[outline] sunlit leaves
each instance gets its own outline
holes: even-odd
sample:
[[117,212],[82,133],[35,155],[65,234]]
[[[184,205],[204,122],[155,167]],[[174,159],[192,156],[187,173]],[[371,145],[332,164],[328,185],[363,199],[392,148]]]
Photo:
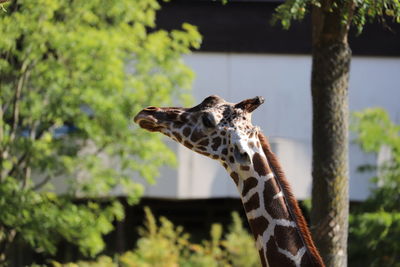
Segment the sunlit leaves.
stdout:
[[108,233],[112,228],[111,222],[115,219],[123,219],[123,207],[118,202],[114,202],[104,208],[96,204],[82,205],[74,204],[67,198],[61,198],[51,193],[44,193],[40,194],[30,190],[21,190],[18,184],[14,179],[8,179],[0,184],[0,210],[1,208],[0,221],[7,227],[13,227],[20,235],[22,239],[28,243],[39,252],[44,251],[53,254],[56,252],[56,242],[62,239],[65,239],[74,244],[78,245],[85,254],[90,255],[94,255],[103,249],[105,244],[102,240],[102,234]]
[[400,23],[400,2],[397,0],[356,0],[356,8],[357,12],[355,13],[353,21],[359,32],[361,32],[365,23],[368,22],[372,22],[376,20],[381,21],[390,20],[395,22]]
[[[40,0],[20,2],[15,6],[11,3],[6,5],[7,12],[0,12],[0,104],[2,111],[0,115],[0,182],[9,181],[20,189],[13,190],[25,198],[18,205],[23,209],[26,223],[18,226],[18,230],[32,246],[53,253],[58,239],[64,238],[80,246],[84,253],[92,255],[102,250],[101,234],[111,231],[111,222],[114,218],[121,219],[121,214],[106,217],[107,209],[118,210],[117,206],[99,209],[83,205],[74,205],[65,199],[61,210],[58,197],[49,198],[32,190],[39,188],[49,190],[45,186],[48,181],[56,181],[66,186],[65,193],[70,196],[89,197],[112,197],[114,193],[126,195],[130,204],[136,203],[143,192],[143,187],[133,182],[132,177],[138,174],[149,182],[154,182],[160,166],[174,163],[174,156],[158,135],[151,135],[133,126],[132,117],[142,108],[148,105],[168,105],[179,99],[185,99],[193,77],[192,71],[183,63],[181,56],[200,46],[201,36],[193,25],[183,24],[182,29],[169,32],[155,29],[155,15],[160,6],[156,0],[120,1],[92,0],[83,1]],[[0,222],[12,228],[17,227],[18,209],[10,208]],[[36,237],[35,231],[43,232],[42,225],[48,225],[47,231],[58,233]],[[16,93],[17,81],[22,81],[21,94],[17,98]],[[32,206],[28,196],[39,199],[40,205]],[[87,236],[80,238],[76,233],[83,230],[86,226]],[[7,195],[0,195],[0,201],[8,205]],[[61,218],[65,226],[62,231],[58,229]],[[39,224],[39,216],[47,220],[46,224]],[[42,213],[45,209],[50,214],[46,217]],[[36,213],[41,214],[35,217],[25,216]],[[30,235],[26,225],[32,225]],[[30,170],[37,179],[31,179]],[[99,222],[94,225],[90,220]],[[18,123],[13,123],[16,116]]]
[[371,153],[378,154],[383,147],[390,151],[390,156],[385,162],[380,162],[380,166],[374,166],[378,172],[378,176],[373,180],[378,186],[373,189],[370,197],[364,205],[364,209],[369,211],[380,210],[384,210],[390,212],[400,212],[400,207],[398,204],[400,201],[400,126],[391,121],[387,112],[380,108],[366,109],[366,110],[354,114],[353,129],[357,134],[356,140],[365,151]]
[[373,152],[377,153],[383,145],[387,145],[394,148],[393,152],[397,154],[397,158],[400,163],[400,126],[393,123],[390,119],[388,113],[384,109],[380,108],[371,108],[363,111],[354,113],[352,128],[354,131],[358,133],[357,140],[361,147],[368,152]]
[[272,23],[276,23],[279,21],[284,29],[289,29],[293,20],[302,20],[309,11],[310,5],[318,5],[320,1],[312,0],[288,0],[282,4],[277,7],[275,11],[276,11],[272,19]]
[[359,33],[361,33],[365,24],[368,22],[391,20],[400,24],[400,2],[397,0],[356,0],[334,1],[325,1],[325,3],[320,0],[287,0],[276,8],[276,12],[273,17],[272,22],[275,23],[279,21],[284,29],[290,28],[292,21],[302,20],[307,13],[311,12],[312,8],[324,8],[324,12],[331,12],[339,6],[338,3],[344,8],[339,13],[342,17],[342,23],[347,25],[350,21],[354,25]]
[[161,216],[158,221],[147,207],[145,210],[146,215],[145,226],[140,231],[140,238],[135,249],[120,256],[118,262],[122,266],[154,266],[161,262],[167,266],[202,266],[206,267],[213,266],[231,266],[232,262],[236,266],[244,266],[248,267],[259,266],[259,258],[253,239],[245,229],[237,213],[232,213],[233,221],[224,237],[222,224],[212,224],[210,231],[210,236],[209,240],[205,240],[200,244],[190,242],[189,235],[181,226],[174,226],[172,222]]
[[[353,117],[353,129],[357,134],[356,142],[367,152],[377,154],[384,148],[391,153],[384,162],[380,162],[378,166],[374,166],[363,169],[378,171],[376,177],[372,180],[375,185],[368,199],[354,210],[350,220],[350,259],[353,263],[358,265],[383,266],[397,266],[398,260],[400,228],[400,126],[391,121],[387,112],[380,108],[371,108],[363,111],[355,113]],[[367,256],[364,251],[372,251]]]
[[145,207],[145,218],[144,227],[140,229],[139,233],[140,237],[135,248],[120,255],[114,255],[112,258],[107,256],[100,256],[94,261],[79,261],[75,263],[69,263],[63,264],[52,261],[52,266],[57,267],[94,266],[108,266],[112,267],[116,266],[129,267],[133,266],[142,267],[158,266],[207,267],[229,266],[246,267],[253,267],[260,266],[258,251],[255,247],[253,238],[243,226],[241,219],[237,213],[232,213],[232,222],[224,236],[223,233],[224,227],[218,223],[211,225],[210,238],[199,244],[192,242],[188,233],[184,231],[183,227],[174,225],[171,221],[164,217],[156,219],[149,209]]

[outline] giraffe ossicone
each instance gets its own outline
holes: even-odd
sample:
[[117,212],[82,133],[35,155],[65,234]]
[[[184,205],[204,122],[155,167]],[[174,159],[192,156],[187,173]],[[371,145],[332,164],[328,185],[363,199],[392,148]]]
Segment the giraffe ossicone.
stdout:
[[244,100],[238,103],[230,103],[218,96],[213,95],[204,99],[202,103],[192,108],[168,107],[156,107],[152,106],[144,109],[135,116],[134,121],[142,128],[152,132],[159,132],[171,138],[196,152],[216,160],[222,164],[232,178],[238,189],[253,234],[256,241],[256,246],[259,251],[262,266],[325,266],[313,242],[305,221],[276,157],[272,152],[266,138],[258,127],[252,125],[251,118],[252,112],[265,102],[262,96]]

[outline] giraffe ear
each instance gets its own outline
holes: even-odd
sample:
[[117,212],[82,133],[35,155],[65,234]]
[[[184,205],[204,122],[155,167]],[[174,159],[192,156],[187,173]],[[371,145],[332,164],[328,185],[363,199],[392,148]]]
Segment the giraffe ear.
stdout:
[[242,152],[240,150],[236,144],[233,152],[234,156],[236,162],[242,165],[246,165],[251,163],[249,154],[246,151]]
[[240,102],[233,107],[241,109],[250,113],[251,112],[252,112],[262,104],[265,102],[264,98],[259,96],[256,97],[251,99],[247,99]]

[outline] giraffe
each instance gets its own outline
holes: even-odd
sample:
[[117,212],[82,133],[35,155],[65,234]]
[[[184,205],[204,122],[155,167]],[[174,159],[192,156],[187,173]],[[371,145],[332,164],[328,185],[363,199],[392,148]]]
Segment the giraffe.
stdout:
[[153,132],[159,132],[171,138],[192,150],[220,162],[233,180],[238,189],[251,230],[255,239],[262,266],[325,266],[313,242],[306,223],[278,161],[271,149],[268,141],[259,128],[251,124],[251,113],[265,101],[262,97],[247,99],[235,104],[227,102],[219,96],[213,95],[204,99],[202,103],[191,108],[167,107],[148,107],[139,112],[134,118],[134,122],[144,129]]

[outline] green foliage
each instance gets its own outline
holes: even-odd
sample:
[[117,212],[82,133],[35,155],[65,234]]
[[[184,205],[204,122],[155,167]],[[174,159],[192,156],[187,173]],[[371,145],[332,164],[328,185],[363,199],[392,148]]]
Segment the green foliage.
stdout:
[[354,113],[353,130],[358,133],[358,137],[356,141],[361,146],[364,151],[377,154],[382,147],[387,147],[390,151],[390,157],[386,162],[382,162],[380,166],[372,166],[372,169],[377,170],[378,176],[371,180],[377,185],[373,189],[370,197],[363,206],[363,211],[377,211],[382,210],[390,212],[400,212],[400,125],[393,124],[385,110],[378,108],[374,109],[366,109],[364,112]]
[[272,20],[273,23],[280,22],[283,28],[286,29],[290,28],[292,21],[301,20],[305,17],[306,14],[310,12],[312,8],[322,8],[327,12],[332,12],[340,6],[340,13],[342,17],[342,22],[347,25],[349,21],[356,27],[359,33],[361,33],[365,24],[368,22],[372,22],[376,20],[385,21],[387,18],[400,23],[400,2],[397,0],[354,0],[336,1],[308,0],[286,0],[284,3],[278,6]]
[[395,212],[391,213],[382,211],[365,213],[350,216],[349,243],[349,259],[352,266],[400,266],[399,256],[400,248],[400,212]]
[[274,14],[272,18],[272,23],[275,24],[279,21],[284,29],[289,29],[293,20],[302,20],[308,12],[308,8],[312,5],[318,5],[319,2],[316,0],[287,0],[282,4],[277,7]]
[[380,21],[384,22],[388,19],[400,23],[400,2],[397,0],[359,0],[358,2],[357,0],[356,11],[358,11],[354,14],[353,23],[359,31],[357,32],[361,32],[366,22],[372,22],[376,20],[380,20]]
[[94,267],[107,266],[138,267],[168,267],[172,266],[193,267],[227,267],[231,266],[240,267],[254,267],[259,266],[259,259],[257,250],[255,248],[253,239],[243,227],[241,220],[237,213],[232,213],[232,223],[229,227],[228,232],[223,239],[223,227],[219,224],[213,224],[210,233],[210,240],[203,241],[201,244],[195,244],[190,242],[188,234],[184,232],[182,226],[175,227],[168,219],[161,217],[159,220],[159,224],[147,207],[145,210],[146,217],[145,222],[145,227],[140,229],[140,238],[137,243],[137,248],[133,250],[116,257],[113,262],[111,258],[102,256],[96,261],[71,263],[62,265],[53,261],[53,267],[78,267],[90,266]]
[[44,251],[54,254],[56,251],[56,245],[57,241],[64,239],[80,247],[82,252],[88,255],[94,255],[104,247],[104,243],[102,239],[102,235],[112,230],[112,226],[111,222],[115,219],[120,220],[124,217],[123,208],[120,203],[116,201],[102,209],[98,204],[90,202],[88,205],[81,205],[73,204],[67,197],[58,197],[53,193],[38,193],[28,189],[21,189],[15,179],[8,179],[0,185],[0,220],[5,229],[11,228],[20,234],[20,237],[38,251]]
[[389,148],[391,152],[391,157],[379,166],[374,166],[364,169],[377,171],[378,175],[372,179],[375,185],[369,198],[359,207],[353,213],[350,217],[349,242],[349,259],[352,266],[400,266],[400,248],[398,240],[400,240],[400,129],[400,125],[393,124],[388,115],[383,109],[376,108],[374,109],[368,109],[354,114],[353,129],[358,135],[356,142],[367,152],[376,153],[383,147]]
[[[63,264],[53,261],[51,262],[53,267],[119,267],[119,265],[113,261],[113,259],[107,256],[101,255],[103,256],[99,256],[96,260],[92,261],[79,261],[75,263],[71,263]],[[37,267],[34,265],[30,267]],[[133,266],[135,265],[130,265]]]
[[253,267],[259,266],[260,262],[258,252],[255,248],[254,242],[254,238],[243,228],[242,222],[238,214],[234,212],[232,215],[232,223],[229,228],[229,231],[225,237],[225,239],[222,244],[227,253],[228,262],[230,262],[233,266],[242,267]]
[[121,256],[120,261],[128,264],[125,266],[186,266],[190,267],[235,266],[239,267],[243,266],[250,267],[259,265],[259,260],[258,253],[254,245],[254,240],[244,228],[238,214],[232,213],[232,223],[229,227],[228,232],[223,239],[223,227],[219,224],[213,224],[210,233],[210,240],[203,241],[201,244],[194,244],[190,242],[188,234],[183,232],[183,227],[174,227],[172,223],[165,218],[160,217],[160,226],[158,227],[155,219],[149,210],[146,208],[146,228],[141,230],[141,239],[139,239],[137,248],[133,252],[129,252]]
[[[174,163],[173,153],[161,142],[161,136],[150,135],[131,126],[132,116],[144,106],[154,103],[161,105],[170,105],[177,97],[188,102],[188,94],[181,94],[189,88],[194,73],[183,64],[181,56],[199,47],[201,38],[195,27],[185,23],[182,30],[164,31],[155,29],[155,13],[160,7],[156,0],[127,1],[81,0],[74,1],[42,0],[37,1],[11,1],[4,5],[6,12],[0,12],[0,189],[0,195],[0,259],[12,237],[16,234],[40,251],[54,253],[57,241],[62,238],[79,245],[82,252],[91,255],[98,253],[104,246],[100,236],[112,229],[111,220],[123,218],[121,207],[115,202],[107,207],[99,207],[92,203],[88,205],[76,205],[71,203],[72,197],[109,197],[111,191],[119,190],[126,194],[130,203],[135,203],[143,192],[142,186],[133,182],[131,178],[134,173],[138,173],[152,184],[160,166]],[[51,191],[53,182],[64,185],[66,197],[40,192]]]
[[160,218],[160,226],[158,226],[156,220],[148,208],[145,209],[146,216],[145,227],[138,230],[141,237],[137,243],[137,247],[134,251],[128,252],[121,256],[119,260],[122,266],[170,266],[175,266],[184,252],[188,244],[188,240],[189,236],[183,232],[183,227],[175,227],[170,221],[163,217]]

